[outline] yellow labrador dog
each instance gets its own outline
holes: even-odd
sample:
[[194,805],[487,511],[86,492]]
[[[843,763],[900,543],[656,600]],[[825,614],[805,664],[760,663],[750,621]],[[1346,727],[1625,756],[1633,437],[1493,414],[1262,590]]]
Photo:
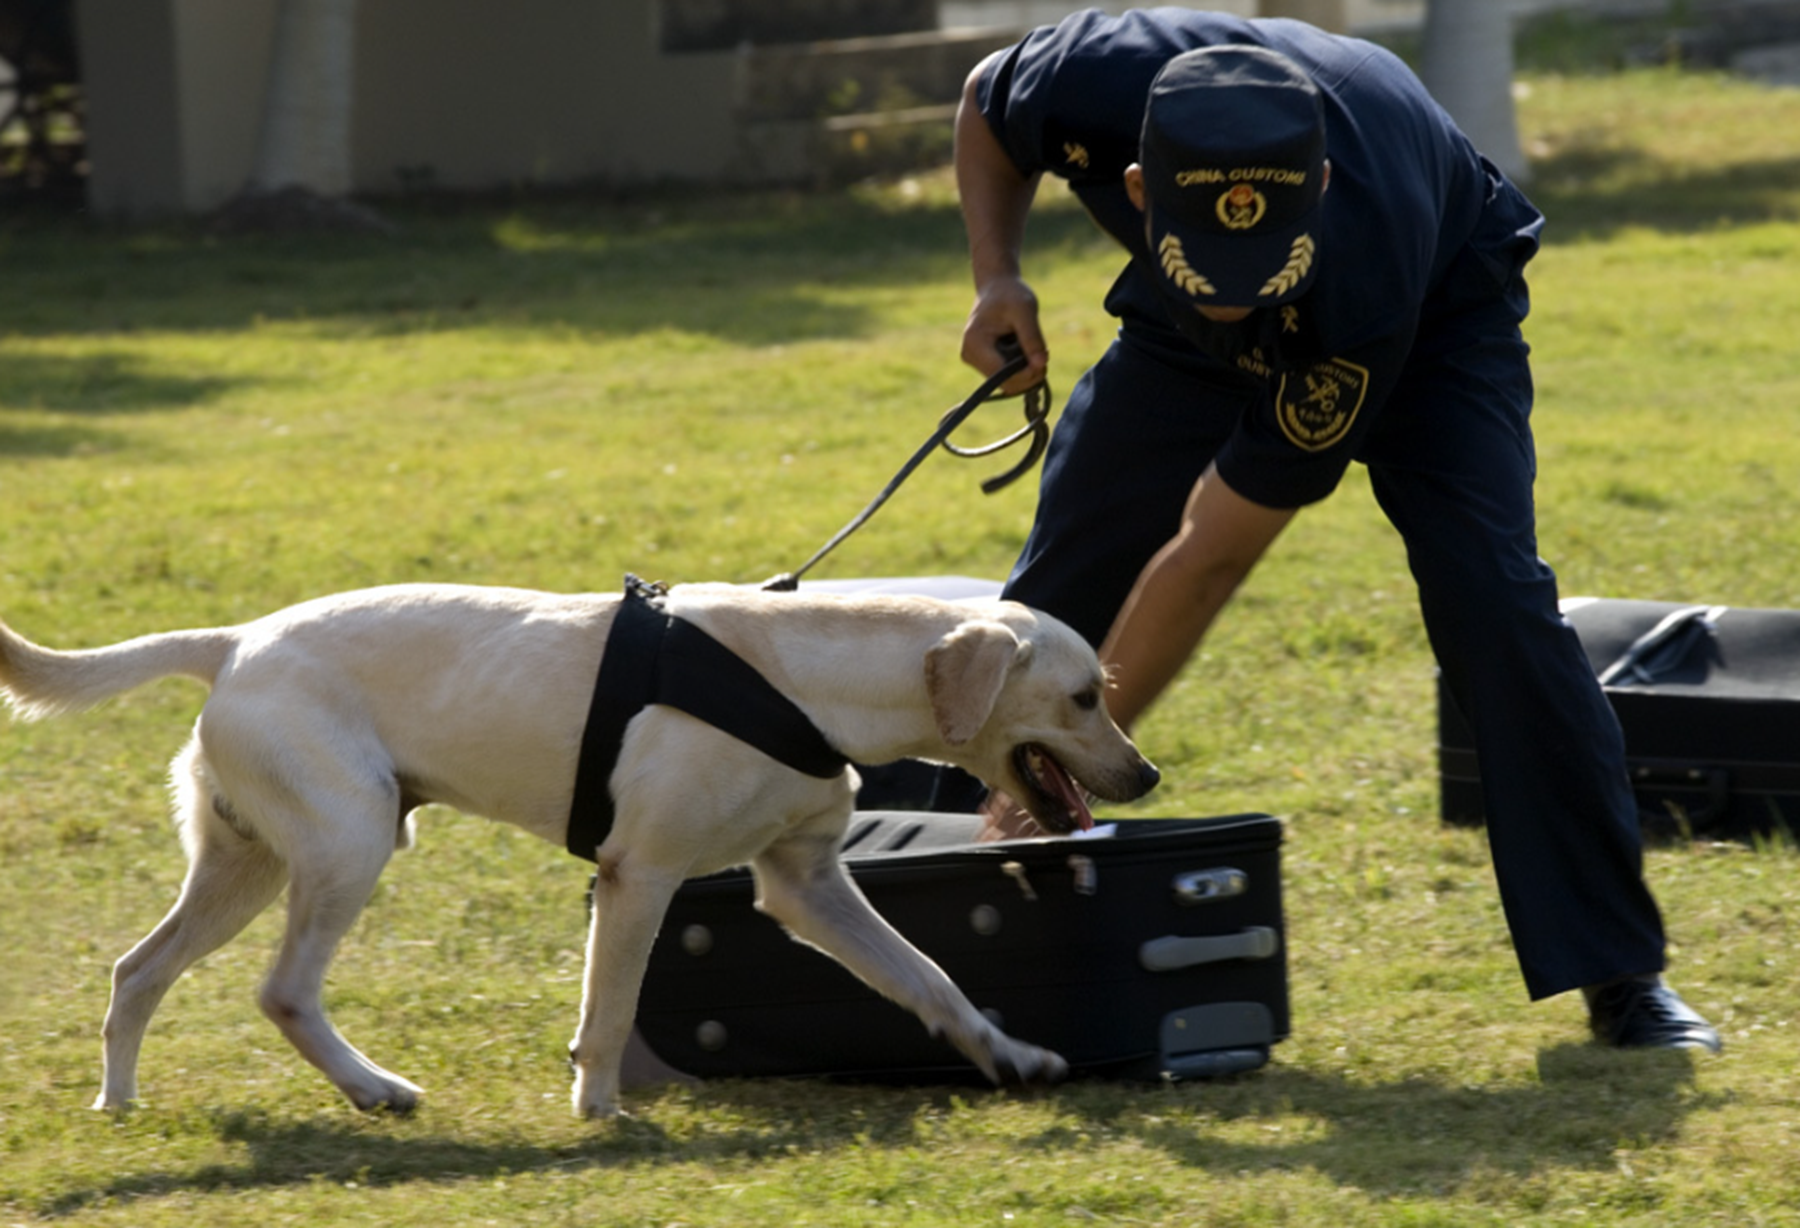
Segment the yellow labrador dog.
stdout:
[[[429,801],[515,825],[552,842],[563,843],[589,703],[619,595],[559,595],[504,588],[408,585],[349,592],[303,603],[241,626],[155,634],[97,650],[59,652],[37,646],[0,624],[0,691],[23,719],[85,707],[164,675],[189,675],[212,688],[190,741],[172,764],[178,826],[191,864],[179,898],[161,924],[117,963],[105,1022],[102,1109],[133,1101],[140,1044],[158,1003],[187,966],[229,941],[288,887],[288,923],[259,1005],[293,1045],[361,1108],[411,1109],[421,1089],[368,1060],[330,1025],[320,1000],[327,966],[395,850],[410,843],[410,811]],[[858,782],[849,768],[828,779],[799,772],[680,710],[653,704],[630,720],[609,782],[617,819],[594,858],[599,862],[574,1063],[574,1110],[591,1118],[619,1113],[619,1073],[649,952],[671,896],[685,878],[748,862],[754,870],[760,908],[909,1010],[1000,1084],[1051,1084],[1067,1072],[1058,1055],[1008,1037],[987,1021],[936,966],[874,913],[837,859]],[[1158,774],[1107,714],[1097,656],[1068,626],[1017,604],[863,594],[769,593],[723,585],[685,585],[670,591],[665,608],[728,647],[799,707],[834,750],[859,763],[921,758],[959,766],[1023,802],[1045,829],[1060,833],[1092,822],[1078,784],[1104,800],[1131,800],[1155,785]]]

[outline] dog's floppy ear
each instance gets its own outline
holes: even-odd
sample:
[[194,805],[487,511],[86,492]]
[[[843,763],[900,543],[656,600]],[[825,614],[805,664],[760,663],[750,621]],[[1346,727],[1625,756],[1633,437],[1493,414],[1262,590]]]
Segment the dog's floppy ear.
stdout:
[[1031,647],[1001,622],[971,621],[961,624],[925,653],[925,675],[928,694],[939,733],[948,745],[962,745],[974,738],[991,714],[1010,668],[1028,658]]

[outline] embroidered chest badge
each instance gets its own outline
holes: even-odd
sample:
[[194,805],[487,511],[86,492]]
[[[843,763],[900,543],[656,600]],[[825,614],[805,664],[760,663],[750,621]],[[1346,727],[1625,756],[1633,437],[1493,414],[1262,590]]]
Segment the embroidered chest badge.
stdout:
[[1349,432],[1365,399],[1369,380],[1368,368],[1339,359],[1329,359],[1312,365],[1301,371],[1283,373],[1276,391],[1276,414],[1283,434],[1294,445],[1308,452],[1324,450],[1341,441]]

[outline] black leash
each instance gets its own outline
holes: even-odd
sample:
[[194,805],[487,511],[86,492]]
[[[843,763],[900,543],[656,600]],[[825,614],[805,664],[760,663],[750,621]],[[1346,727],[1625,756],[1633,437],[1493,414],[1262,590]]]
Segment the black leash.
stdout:
[[794,591],[803,575],[873,516],[928,456],[939,447],[962,458],[978,458],[996,453],[1029,437],[1031,441],[1023,458],[1009,469],[982,481],[982,493],[993,495],[1027,473],[1039,460],[1048,444],[1051,391],[1046,379],[1023,393],[1025,425],[1001,439],[979,447],[964,448],[951,443],[948,437],[1007,381],[1028,367],[1030,361],[1014,339],[1007,337],[998,344],[1002,354],[1009,356],[1005,364],[981,384],[967,399],[944,414],[936,430],[891,479],[878,495],[795,571],[780,574],[763,584],[762,591]]

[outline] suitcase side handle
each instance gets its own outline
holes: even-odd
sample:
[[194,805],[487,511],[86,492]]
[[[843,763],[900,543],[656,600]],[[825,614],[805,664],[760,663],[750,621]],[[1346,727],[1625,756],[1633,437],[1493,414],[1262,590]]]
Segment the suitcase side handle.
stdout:
[[1723,818],[1730,805],[1732,773],[1726,768],[1663,762],[1628,763],[1633,788],[1649,792],[1671,788],[1704,789],[1705,803],[1695,811],[1677,815],[1673,812],[1648,811],[1654,822],[1666,822],[1672,817],[1678,818],[1692,833],[1698,834],[1709,830]]
[[1167,936],[1147,941],[1139,948],[1139,963],[1150,972],[1162,972],[1236,959],[1257,960],[1271,958],[1281,949],[1277,930],[1263,926],[1251,926],[1235,934],[1200,937]]

